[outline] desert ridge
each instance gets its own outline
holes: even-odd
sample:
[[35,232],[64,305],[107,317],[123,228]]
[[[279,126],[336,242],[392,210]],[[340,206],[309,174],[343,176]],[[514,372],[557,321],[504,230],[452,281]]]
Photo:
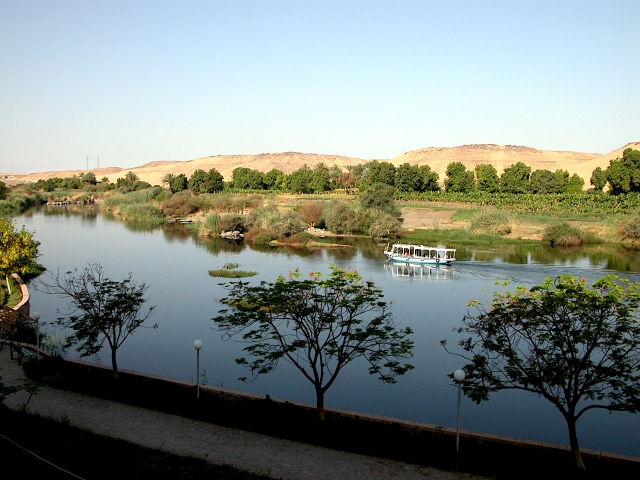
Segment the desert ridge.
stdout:
[[[590,177],[595,167],[608,168],[610,160],[622,157],[623,150],[627,148],[640,149],[640,142],[633,142],[605,154],[562,151],[539,150],[530,147],[509,145],[482,144],[466,145],[454,147],[430,147],[406,152],[388,161],[397,166],[406,163],[413,165],[428,165],[439,174],[440,183],[446,178],[446,167],[453,162],[461,162],[471,171],[479,164],[492,164],[500,174],[508,167],[520,161],[530,166],[532,171],[543,169],[554,171],[558,169],[566,170],[571,174],[578,173],[585,181],[584,189],[590,188]],[[287,174],[297,170],[305,164],[312,168],[320,162],[328,167],[336,165],[345,171],[347,166],[366,163],[371,160],[338,155],[291,152],[282,153],[265,153],[253,155],[221,155],[206,157],[185,161],[153,161],[140,166],[131,168],[112,167],[89,170],[99,179],[106,177],[113,183],[128,171],[135,173],[140,179],[153,185],[160,184],[167,174],[179,175],[184,174],[188,177],[197,169],[207,170],[214,168],[220,172],[226,181],[231,180],[233,169],[243,167],[266,172],[275,168]],[[56,177],[68,177],[86,172],[86,170],[57,170],[22,175],[10,174],[3,181],[8,184],[18,184]]]

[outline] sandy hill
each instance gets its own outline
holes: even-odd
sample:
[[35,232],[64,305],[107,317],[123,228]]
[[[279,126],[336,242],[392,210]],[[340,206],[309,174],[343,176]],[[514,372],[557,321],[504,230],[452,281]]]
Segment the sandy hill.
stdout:
[[[125,175],[128,170],[134,172],[140,179],[153,185],[161,183],[164,176],[170,173],[174,175],[185,174],[188,178],[197,168],[207,171],[212,168],[217,169],[227,181],[231,180],[233,170],[238,167],[244,167],[261,171],[266,173],[274,167],[288,174],[298,169],[304,164],[313,167],[322,161],[328,167],[335,165],[344,169],[344,166],[367,162],[367,160],[337,155],[313,154],[291,152],[283,153],[266,153],[255,155],[223,155],[201,158],[188,161],[156,161],[147,163],[141,166],[127,169],[116,167],[91,170],[99,180],[105,176],[112,182]],[[80,170],[43,172],[21,175],[13,175],[4,182],[11,184],[30,182],[55,177],[65,177],[85,172]]]
[[594,169],[599,166],[604,169],[609,165],[609,160],[621,157],[624,149],[629,148],[640,149],[640,142],[635,142],[603,155],[591,153],[539,150],[525,146],[482,144],[466,145],[450,148],[431,147],[407,152],[391,160],[394,165],[398,166],[404,163],[423,165],[427,164],[440,175],[441,183],[446,177],[446,168],[450,163],[458,161],[463,163],[469,170],[473,170],[477,164],[492,164],[500,174],[508,167],[520,161],[530,166],[532,170],[545,169],[552,171],[559,169],[567,170],[571,174],[578,173],[585,181],[584,189],[590,188],[590,178]]
[[[507,167],[520,161],[530,166],[532,170],[545,169],[553,171],[560,169],[568,170],[571,174],[576,173],[585,179],[585,188],[590,188],[589,181],[593,170],[599,166],[605,170],[610,160],[621,157],[624,148],[632,148],[640,150],[640,142],[633,142],[604,155],[589,153],[539,150],[523,146],[485,144],[465,145],[451,148],[441,147],[431,147],[407,152],[389,161],[397,166],[405,163],[422,165],[426,164],[439,173],[441,182],[445,180],[447,164],[459,160],[469,169],[474,169],[477,164],[488,163],[494,165],[499,174]],[[106,176],[112,183],[129,171],[133,171],[143,180],[153,185],[161,183],[164,176],[169,173],[176,175],[183,173],[189,177],[196,169],[208,170],[215,167],[224,177],[226,181],[231,179],[233,168],[244,167],[266,172],[274,168],[290,173],[298,169],[304,164],[313,167],[321,162],[328,166],[336,165],[342,168],[368,161],[357,158],[335,155],[310,154],[294,152],[274,153],[266,153],[255,155],[220,155],[186,161],[154,161],[135,168],[125,169],[114,167],[90,170],[100,179]],[[36,173],[24,175],[12,175],[3,181],[9,184],[29,182],[55,177],[66,177],[84,172],[80,170],[67,170]]]

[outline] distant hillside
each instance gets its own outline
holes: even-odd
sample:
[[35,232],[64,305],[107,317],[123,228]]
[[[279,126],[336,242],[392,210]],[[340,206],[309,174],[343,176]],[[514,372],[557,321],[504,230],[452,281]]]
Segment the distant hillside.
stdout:
[[[368,160],[337,155],[312,154],[293,152],[286,152],[282,153],[266,153],[255,155],[223,155],[201,158],[188,161],[153,161],[138,167],[127,169],[116,167],[91,170],[99,180],[106,175],[112,183],[129,171],[134,172],[140,179],[153,185],[161,183],[163,177],[169,173],[176,175],[183,173],[188,177],[198,168],[207,171],[212,168],[217,169],[227,181],[231,180],[233,170],[238,167],[244,167],[265,172],[276,168],[288,174],[298,169],[304,164],[313,167],[321,162],[330,167],[336,165],[344,169],[347,165],[353,165],[366,162]],[[59,171],[45,172],[22,175],[14,175],[5,181],[11,184],[29,182],[34,182],[41,178],[64,177],[85,172],[81,170],[71,170],[69,171]]]
[[[523,146],[485,144],[467,145],[449,148],[445,147],[431,147],[407,152],[389,161],[397,166],[405,163],[422,165],[427,164],[440,175],[440,182],[444,181],[446,169],[449,163],[457,161],[461,162],[469,169],[473,170],[477,164],[487,163],[494,165],[499,174],[507,167],[520,161],[530,166],[532,170],[545,169],[553,171],[560,169],[568,170],[571,174],[576,173],[585,179],[585,188],[590,188],[589,181],[593,170],[599,166],[604,169],[609,165],[609,161],[622,156],[622,151],[626,148],[640,149],[640,142],[633,142],[604,155],[589,153],[539,150]],[[90,170],[100,179],[106,176],[112,183],[130,170],[137,174],[141,179],[153,185],[161,183],[163,177],[169,173],[176,175],[183,173],[189,177],[196,169],[208,170],[215,167],[226,179],[230,181],[234,168],[244,167],[266,172],[274,167],[288,174],[298,169],[304,164],[313,167],[321,162],[328,166],[336,165],[342,168],[367,162],[363,159],[336,155],[328,155],[291,152],[269,154],[265,153],[256,155],[224,155],[201,158],[188,161],[153,161],[138,167],[127,169],[116,167]],[[70,170],[35,173],[24,175],[13,175],[3,181],[9,184],[32,182],[53,177],[66,177],[84,172],[80,170]]]

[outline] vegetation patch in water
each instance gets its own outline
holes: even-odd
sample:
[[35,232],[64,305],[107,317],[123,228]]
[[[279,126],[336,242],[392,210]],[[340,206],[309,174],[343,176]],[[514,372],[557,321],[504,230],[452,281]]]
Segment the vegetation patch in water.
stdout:
[[222,269],[214,270],[209,270],[209,275],[213,277],[232,278],[238,278],[249,277],[257,275],[257,272],[238,270],[239,264],[235,263],[228,263],[223,265]]

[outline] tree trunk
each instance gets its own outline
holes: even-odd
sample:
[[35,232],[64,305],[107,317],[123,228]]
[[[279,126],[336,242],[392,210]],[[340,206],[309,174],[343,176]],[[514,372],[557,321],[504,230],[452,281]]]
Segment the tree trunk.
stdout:
[[6,275],[6,282],[9,295],[12,293],[11,286],[9,278],[9,275]]
[[113,378],[114,380],[118,380],[118,370],[116,356],[116,349],[112,349],[111,354],[112,362],[113,374]]
[[317,409],[318,421],[323,422],[325,421],[324,406],[324,393],[321,389],[317,388],[316,389],[317,405]]
[[575,419],[572,415],[570,418],[566,417],[567,422],[569,431],[570,443],[571,448],[576,468],[579,470],[585,470],[586,468],[583,462],[581,455],[580,448],[578,442],[576,431],[576,423]]

